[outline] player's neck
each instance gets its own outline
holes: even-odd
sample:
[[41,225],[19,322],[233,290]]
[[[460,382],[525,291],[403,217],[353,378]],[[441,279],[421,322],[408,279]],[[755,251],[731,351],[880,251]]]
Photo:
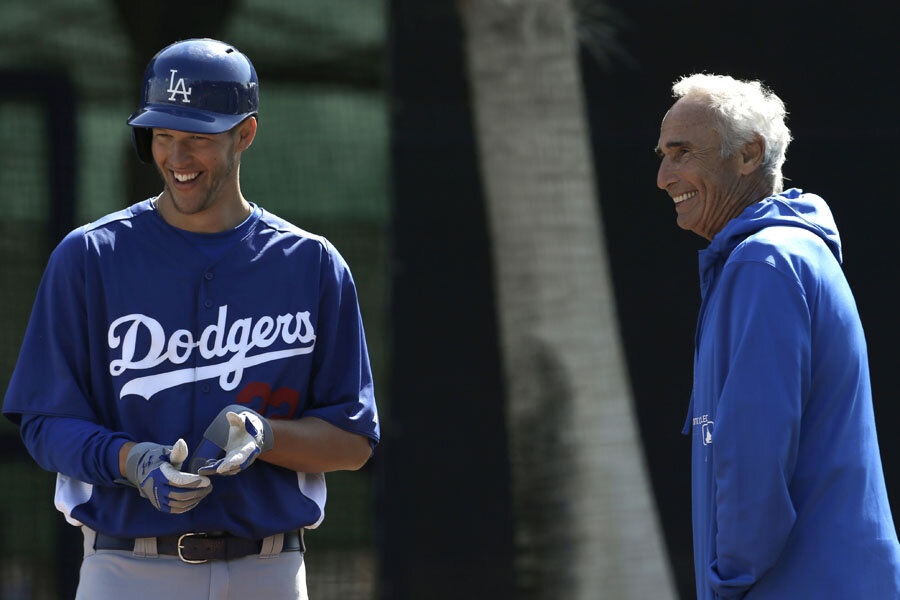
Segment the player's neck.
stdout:
[[193,207],[184,202],[180,203],[167,189],[154,200],[154,205],[162,218],[169,224],[180,229],[197,233],[216,233],[233,229],[242,223],[252,213],[252,208],[238,187],[226,194],[220,194],[208,203],[200,207]]

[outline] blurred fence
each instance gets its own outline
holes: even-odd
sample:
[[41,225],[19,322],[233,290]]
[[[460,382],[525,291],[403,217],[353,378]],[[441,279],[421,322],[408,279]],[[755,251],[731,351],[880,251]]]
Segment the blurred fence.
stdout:
[[[166,40],[212,36],[211,28],[202,19],[187,23],[167,2],[131,4],[112,0],[7,0],[0,8],[0,262],[0,383],[6,390],[40,277],[50,251],[68,230],[158,192],[155,176],[133,158],[125,119],[138,102],[141,72],[153,53],[138,56],[139,44],[129,36],[129,19],[146,19],[162,40],[167,22],[180,21],[178,32]],[[382,82],[382,53],[385,31],[382,3],[363,0],[327,1],[251,0],[218,4],[215,36],[234,44],[252,58],[261,79],[261,120],[256,142],[242,160],[242,190],[248,199],[308,230],[328,237],[349,262],[358,286],[380,406],[384,410],[388,343],[386,336],[388,238],[387,119]],[[54,475],[40,470],[25,452],[14,426],[0,421],[0,481],[9,482],[0,488],[0,600],[71,598],[80,562],[78,530],[67,525],[53,506]],[[308,586],[314,598],[362,599],[376,597],[377,589],[372,509],[375,467],[371,464],[359,472],[329,474],[329,499],[325,524],[307,536]]]

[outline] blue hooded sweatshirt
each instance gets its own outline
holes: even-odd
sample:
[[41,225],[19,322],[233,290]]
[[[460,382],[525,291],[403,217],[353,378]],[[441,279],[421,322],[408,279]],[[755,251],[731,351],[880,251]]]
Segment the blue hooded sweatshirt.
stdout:
[[841,268],[841,243],[832,214],[822,198],[793,189],[752,204],[718,233],[699,257],[702,303],[696,332],[693,389],[685,433],[692,433],[692,514],[697,597],[701,600],[726,598],[843,600],[900,598],[900,549],[887,497],[875,428],[866,344],[855,302]]

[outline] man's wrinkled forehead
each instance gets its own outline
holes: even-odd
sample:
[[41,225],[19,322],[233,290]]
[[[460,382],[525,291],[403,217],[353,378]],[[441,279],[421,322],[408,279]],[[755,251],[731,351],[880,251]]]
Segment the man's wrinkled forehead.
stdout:
[[683,146],[686,141],[696,143],[718,141],[718,135],[714,113],[705,103],[693,98],[681,98],[666,113],[661,123],[660,129],[659,150],[665,150],[666,146],[676,142]]
[[699,98],[689,97],[685,97],[680,99],[670,107],[664,116],[661,124],[661,128],[668,126],[692,127],[713,129],[715,119],[715,113],[708,105]]

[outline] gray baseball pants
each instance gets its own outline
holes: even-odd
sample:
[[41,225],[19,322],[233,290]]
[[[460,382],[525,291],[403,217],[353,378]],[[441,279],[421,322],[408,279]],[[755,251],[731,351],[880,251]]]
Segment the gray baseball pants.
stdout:
[[139,539],[134,552],[118,550],[94,550],[96,532],[87,527],[82,527],[84,538],[84,554],[76,600],[159,600],[163,598],[177,598],[181,600],[308,600],[303,553],[298,551],[281,552],[281,536],[272,536],[264,541],[262,553],[231,560],[214,560],[201,564],[186,564],[175,556],[156,554],[155,538]]

